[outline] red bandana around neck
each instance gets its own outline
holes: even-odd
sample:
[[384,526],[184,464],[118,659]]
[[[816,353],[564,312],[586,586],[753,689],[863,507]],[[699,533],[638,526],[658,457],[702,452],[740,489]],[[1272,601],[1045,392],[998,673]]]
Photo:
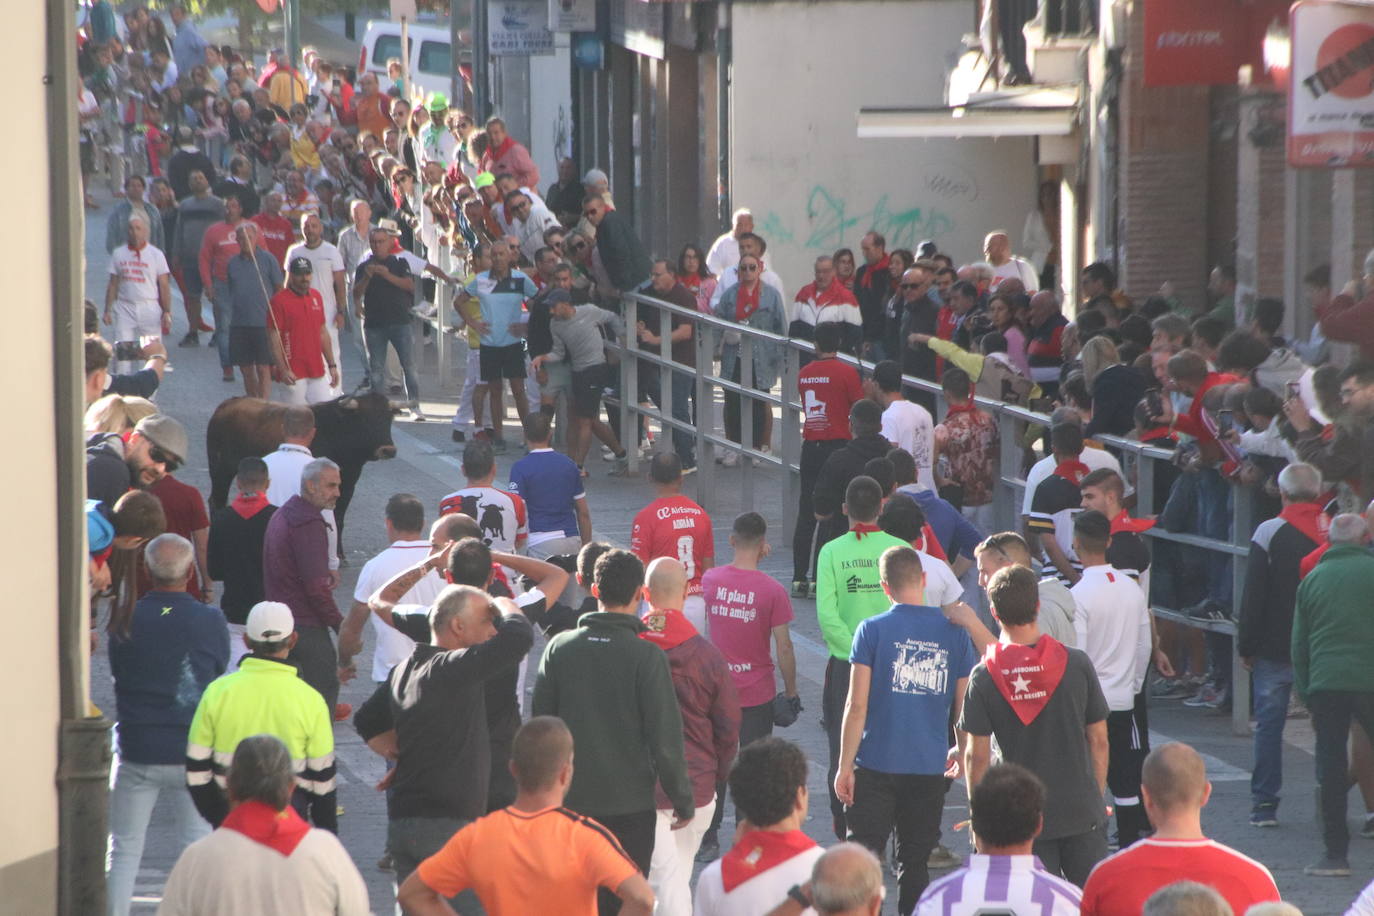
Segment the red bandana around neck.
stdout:
[[762,283],[757,283],[752,291],[746,288],[744,284],[740,284],[737,295],[736,310],[736,320],[743,323],[759,309]]
[[877,524],[863,523],[859,522],[852,525],[851,530],[854,534],[857,540],[862,540],[866,534],[879,532],[881,529]]
[[1313,502],[1303,502],[1287,505],[1281,511],[1278,516],[1296,528],[1313,542],[1319,545],[1327,542],[1330,520],[1323,511],[1323,505]]
[[1067,650],[1061,643],[1043,634],[1033,646],[994,642],[988,646],[984,659],[993,683],[1024,725],[1030,725],[1044,709],[1063,677],[1068,657]]
[[679,276],[678,280],[686,288],[695,292],[700,288],[702,278],[696,274],[684,274]]
[[256,801],[239,803],[222,822],[223,827],[240,833],[258,843],[266,846],[288,858],[311,829],[290,804],[284,811],[278,811],[266,804]]
[[698,634],[691,622],[687,620],[679,609],[651,609],[642,619],[646,626],[646,630],[640,633],[640,638],[655,643],[665,650],[677,647]]
[[267,493],[240,493],[231,504],[233,511],[243,518],[248,519],[255,515],[269,504]]
[[1155,520],[1145,519],[1134,519],[1123,509],[1111,521],[1110,534],[1129,533],[1141,533],[1155,526]]
[[976,402],[970,400],[962,404],[950,404],[947,409],[946,416],[951,416],[963,413],[972,413],[978,410]]
[[743,834],[721,860],[721,874],[723,887],[727,893],[750,879],[787,861],[799,854],[814,848],[819,845],[800,830],[784,832],[756,830]]
[[1077,486],[1091,470],[1086,464],[1076,458],[1059,462],[1052,475],[1064,478]]
[[488,155],[492,162],[497,162],[512,148],[515,142],[511,136],[507,136],[500,146],[494,150],[488,150]]
[[880,271],[884,272],[889,271],[890,255],[885,254],[879,261],[869,265],[859,283],[863,288],[868,289],[872,287],[873,277]]

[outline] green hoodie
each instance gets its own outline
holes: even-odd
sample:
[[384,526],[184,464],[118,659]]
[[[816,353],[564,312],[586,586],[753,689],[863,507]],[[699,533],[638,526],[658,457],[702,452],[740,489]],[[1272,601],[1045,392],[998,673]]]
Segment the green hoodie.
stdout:
[[1374,693],[1374,666],[1370,665],[1370,652],[1374,645],[1374,615],[1370,611],[1369,601],[1374,592],[1374,556],[1361,545],[1339,544],[1329,548],[1313,570],[1299,585],[1293,624],[1291,650],[1294,669],[1294,685],[1301,699],[1315,691],[1345,691]]
[[666,654],[657,646],[638,637],[645,625],[633,615],[609,612],[593,612],[580,616],[578,628],[558,634],[549,642],[541,659],[533,693],[532,715],[556,715],[566,723],[574,737],[576,766],[566,805],[577,812],[593,816],[612,816],[655,810],[655,784],[661,783],[678,816],[691,817],[695,806],[685,758],[682,720]]

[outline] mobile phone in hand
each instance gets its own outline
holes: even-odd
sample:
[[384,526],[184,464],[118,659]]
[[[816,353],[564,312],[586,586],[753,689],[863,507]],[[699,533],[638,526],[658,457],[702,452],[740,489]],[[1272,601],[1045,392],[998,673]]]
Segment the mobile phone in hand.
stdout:
[[117,341],[114,346],[114,355],[116,360],[121,361],[136,361],[142,358],[143,347],[138,340]]
[[1218,411],[1217,420],[1218,433],[1219,437],[1225,437],[1235,430],[1235,425],[1233,410],[1224,410]]

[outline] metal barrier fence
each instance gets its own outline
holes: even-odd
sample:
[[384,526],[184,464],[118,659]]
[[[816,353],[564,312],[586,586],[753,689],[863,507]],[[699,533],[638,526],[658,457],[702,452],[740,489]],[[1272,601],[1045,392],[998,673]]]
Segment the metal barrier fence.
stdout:
[[[796,523],[804,409],[797,399],[801,355],[815,353],[810,343],[754,329],[641,294],[625,294],[623,300],[627,342],[609,347],[619,355],[621,426],[618,432],[629,453],[631,472],[636,470],[640,418],[658,423],[665,433],[679,429],[695,436],[697,462],[696,499],[709,513],[717,502],[715,455],[718,449],[740,456],[742,509],[754,508],[758,487],[753,464],[782,469],[777,491],[783,513],[783,529],[789,539]],[[975,403],[998,420],[1001,445],[994,500],[997,529],[1023,531],[1020,509],[1026,485],[1020,448],[1014,447],[1027,423],[1048,426],[1049,416],[976,396]],[[1157,525],[1144,532],[1146,536],[1232,557],[1232,605],[1237,607],[1242,594],[1254,526],[1251,495],[1245,487],[1232,488],[1231,537],[1226,541],[1164,530]],[[762,342],[783,348],[779,391],[761,391],[716,373],[714,361],[719,340],[726,333],[739,335],[739,379],[753,380],[752,348],[745,342]],[[1154,505],[1154,463],[1173,461],[1174,452],[1125,438],[1102,435],[1095,440],[1124,456],[1133,456],[1137,467],[1136,496],[1141,515],[1149,513]],[[1232,731],[1243,735],[1249,732],[1250,681],[1241,665],[1232,638]],[[764,453],[749,446],[755,410],[775,411],[780,421],[780,451]],[[741,397],[740,444],[726,438],[715,418],[715,388]],[[670,339],[673,316],[692,320],[696,366],[673,361]],[[1155,617],[1205,631],[1236,636],[1234,621],[1190,618],[1177,609],[1151,605]],[[686,383],[694,385],[696,418],[683,419],[672,416],[672,385]],[[644,349],[635,344],[636,319],[642,307],[653,311],[657,319],[645,324],[661,341],[656,349]],[[640,396],[640,365],[658,369],[659,393],[656,406]],[[938,423],[947,411],[939,384],[904,374],[903,384],[935,395]],[[840,359],[861,369],[873,365],[840,353]]]

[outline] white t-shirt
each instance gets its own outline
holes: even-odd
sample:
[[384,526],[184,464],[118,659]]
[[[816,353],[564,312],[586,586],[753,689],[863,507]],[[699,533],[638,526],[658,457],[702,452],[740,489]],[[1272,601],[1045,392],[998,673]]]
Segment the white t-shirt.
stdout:
[[367,888],[355,864],[337,836],[323,829],[310,829],[288,857],[232,829],[222,827],[187,847],[168,876],[158,913],[162,916],[259,916],[266,913],[289,913],[309,916],[367,916],[371,911]]
[[[310,450],[298,445],[282,443],[277,450],[264,456],[263,461],[268,465],[269,483],[267,494],[270,505],[281,507],[292,497],[300,494],[301,472],[314,458]],[[329,554],[329,569],[337,569],[339,565],[337,553],[337,526],[333,509],[323,509],[322,514],[326,523]]]
[[918,550],[917,551],[925,578],[925,589],[924,602],[926,606],[940,607],[961,601],[964,588],[945,561]]
[[933,491],[936,487],[933,472],[934,421],[931,415],[923,406],[899,397],[883,411],[881,433],[888,441],[911,454],[916,463],[919,484]]
[[1022,281],[1027,295],[1038,291],[1038,278],[1032,265],[1023,258],[1013,255],[1008,261],[1001,265],[993,268],[993,278],[989,288],[995,291],[1004,279],[1018,279]]
[[[1021,510],[1022,516],[1029,516],[1036,487],[1053,473],[1058,463],[1052,454],[1037,461],[1027,474],[1026,483]],[[1118,459],[1107,450],[1086,445],[1078,458],[1092,471],[1105,468],[1112,470],[1121,476],[1122,472]],[[1123,477],[1126,495],[1134,492],[1133,486]]]
[[117,301],[131,305],[158,304],[158,279],[169,274],[169,268],[163,252],[150,244],[146,244],[136,252],[126,244],[112,251],[108,275],[119,277]]
[[[723,885],[721,863],[719,859],[706,866],[701,873],[696,886],[693,916],[755,916],[768,912],[786,899],[788,889],[809,882],[815,862],[824,852],[823,847],[817,846],[798,853],[790,858],[742,882],[727,892]],[[803,916],[814,916],[816,910],[809,908],[803,911]]]
[[300,242],[287,250],[286,258],[288,269],[291,260],[297,257],[304,257],[312,263],[311,287],[320,293],[324,308],[326,325],[332,328],[332,323],[337,315],[338,303],[335,294],[334,273],[345,269],[342,255],[336,246],[324,240],[313,250]]
[[740,257],[738,238],[734,237],[733,229],[718,237],[711,246],[706,256],[706,267],[713,274],[718,276],[728,269],[737,265]]
[[1075,604],[1074,626],[1078,647],[1086,653],[1093,663],[1110,711],[1132,710],[1135,696],[1144,684],[1151,651],[1151,624],[1144,594],[1132,578],[1108,565],[1085,567],[1079,582],[1070,588]]
[[[395,575],[414,566],[428,555],[430,545],[427,540],[397,540],[366,563],[360,572],[354,592],[354,600],[366,603],[371,596]],[[409,657],[415,642],[373,614],[370,618],[377,636],[373,655],[372,680],[379,683],[386,680],[392,667]],[[399,603],[432,606],[445,584],[436,571],[430,570],[408,591],[402,596]]]

